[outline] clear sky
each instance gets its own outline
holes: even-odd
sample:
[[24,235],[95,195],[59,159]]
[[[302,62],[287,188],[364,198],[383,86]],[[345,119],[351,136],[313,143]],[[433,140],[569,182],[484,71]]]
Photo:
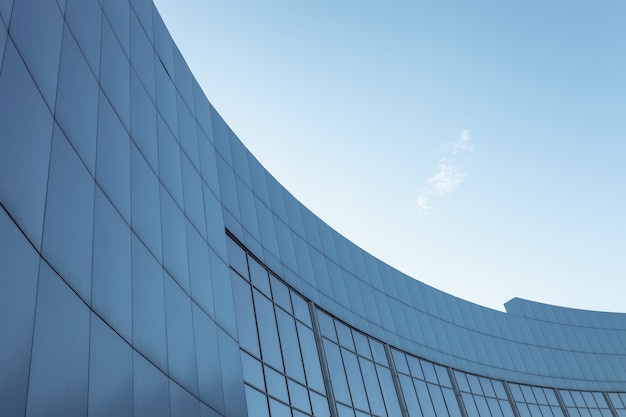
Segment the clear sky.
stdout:
[[210,101],[248,148],[287,189],[328,224],[373,255],[413,277],[442,290],[481,305],[503,310],[503,303],[516,296],[547,303],[585,309],[626,312],[626,2],[622,0],[478,0],[474,1],[272,0],[154,0],[168,28]]

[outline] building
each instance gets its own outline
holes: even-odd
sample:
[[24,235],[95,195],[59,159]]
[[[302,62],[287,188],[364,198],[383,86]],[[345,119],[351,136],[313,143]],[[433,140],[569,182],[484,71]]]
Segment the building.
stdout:
[[626,417],[626,315],[575,310],[513,299],[504,313],[477,306],[417,282],[370,256],[328,227],[290,195],[244,147],[204,96],[150,0],[0,0],[0,416],[262,416],[559,417]]

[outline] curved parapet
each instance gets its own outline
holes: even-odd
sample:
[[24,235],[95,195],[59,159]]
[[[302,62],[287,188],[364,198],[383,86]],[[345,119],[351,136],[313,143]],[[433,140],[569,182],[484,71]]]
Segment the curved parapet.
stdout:
[[626,315],[573,310],[513,299],[504,313],[478,306],[418,282],[369,255],[325,224],[284,189],[248,151],[207,100],[150,0],[0,0],[0,359],[0,415],[174,415],[213,416],[276,415],[313,416],[376,415],[482,417],[568,417],[577,413],[617,417],[626,410],[626,339]]

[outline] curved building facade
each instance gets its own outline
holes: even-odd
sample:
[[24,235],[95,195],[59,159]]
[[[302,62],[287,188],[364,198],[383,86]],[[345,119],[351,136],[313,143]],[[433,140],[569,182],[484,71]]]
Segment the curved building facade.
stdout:
[[626,417],[626,314],[581,311],[514,299],[506,304],[507,313],[491,310],[457,298],[414,280],[369,255],[330,228],[287,192],[250,154],[205,97],[150,0],[0,0],[0,416],[199,416],[608,417]]

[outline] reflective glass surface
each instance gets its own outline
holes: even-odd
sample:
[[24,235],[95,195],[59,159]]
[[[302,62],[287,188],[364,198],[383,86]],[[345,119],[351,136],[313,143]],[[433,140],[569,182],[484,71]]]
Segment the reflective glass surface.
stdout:
[[514,401],[521,417],[563,417],[564,415],[557,398],[554,390],[549,388],[534,387],[510,383],[508,385]]
[[[243,377],[246,384],[246,395],[249,414],[264,413],[267,406],[271,415],[329,415],[320,362],[317,351],[310,315],[306,301],[296,294],[279,278],[267,270],[265,266],[251,256],[235,241],[228,237],[229,258],[231,262],[231,281],[236,304],[237,320]],[[291,302],[292,298],[296,300],[298,314],[294,315]]]
[[604,396],[601,392],[577,391],[573,390],[566,390],[560,389],[558,391],[569,416],[572,417],[611,417],[612,414],[608,404]]
[[460,391],[466,411],[469,417],[514,417],[513,411],[503,386],[503,382],[456,371],[454,375]]

